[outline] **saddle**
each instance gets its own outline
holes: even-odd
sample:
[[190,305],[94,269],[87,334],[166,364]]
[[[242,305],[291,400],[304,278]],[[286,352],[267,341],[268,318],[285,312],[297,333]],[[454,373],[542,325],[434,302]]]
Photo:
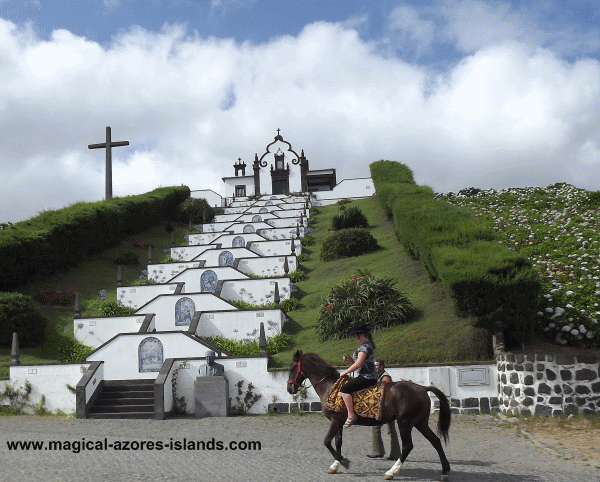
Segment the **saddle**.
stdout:
[[[352,394],[354,409],[357,415],[369,418],[373,418],[379,421],[382,419],[383,395],[387,384],[378,384],[356,392]],[[332,387],[331,391],[326,403],[326,407],[330,410],[337,412],[341,412],[346,411],[346,406],[342,399],[339,391],[341,387],[350,380],[350,377],[345,376],[339,378]]]

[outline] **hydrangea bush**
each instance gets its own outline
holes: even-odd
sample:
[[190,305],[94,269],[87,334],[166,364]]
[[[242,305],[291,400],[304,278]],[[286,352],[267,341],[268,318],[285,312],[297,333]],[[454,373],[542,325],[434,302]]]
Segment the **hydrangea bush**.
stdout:
[[600,328],[597,321],[600,316],[600,221],[599,217],[600,193],[586,191],[565,183],[559,183],[543,188],[513,188],[499,191],[470,188],[455,193],[437,194],[452,204],[473,209],[476,214],[492,220],[495,230],[502,235],[501,243],[527,256],[545,279],[544,295],[539,301],[537,329],[559,344],[595,348],[600,347]]

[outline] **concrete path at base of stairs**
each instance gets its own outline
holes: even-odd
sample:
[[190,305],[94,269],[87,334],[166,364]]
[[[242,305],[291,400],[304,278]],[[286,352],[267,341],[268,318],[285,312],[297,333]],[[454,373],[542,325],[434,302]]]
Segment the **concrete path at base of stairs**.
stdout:
[[[344,431],[343,454],[351,460],[349,471],[341,467],[336,476],[325,473],[334,460],[322,443],[329,424],[322,415],[280,415],[198,419],[176,418],[164,420],[84,420],[26,416],[0,417],[0,481],[76,481],[80,482],[129,481],[268,481],[380,481],[393,462],[382,459],[371,459],[366,456],[371,450],[371,428],[354,426]],[[450,482],[590,482],[600,480],[600,470],[581,463],[558,458],[556,454],[537,446],[511,428],[500,427],[493,416],[453,415],[449,444],[444,448],[451,465]],[[441,466],[436,452],[415,429],[413,433],[414,448],[395,480],[415,482],[440,480]],[[8,443],[42,442],[38,450],[32,447],[9,450]],[[50,449],[49,442],[60,442],[63,450]],[[384,442],[389,448],[389,438],[384,428]],[[435,414],[429,424],[435,429]]]

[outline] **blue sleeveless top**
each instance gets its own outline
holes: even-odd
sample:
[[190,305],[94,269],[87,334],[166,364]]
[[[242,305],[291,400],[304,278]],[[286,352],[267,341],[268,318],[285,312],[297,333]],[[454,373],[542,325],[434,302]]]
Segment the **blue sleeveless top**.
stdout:
[[358,347],[354,353],[353,356],[354,361],[356,361],[360,352],[366,352],[367,356],[362,366],[358,370],[357,375],[369,379],[377,379],[377,374],[375,366],[374,349],[370,341],[367,340]]

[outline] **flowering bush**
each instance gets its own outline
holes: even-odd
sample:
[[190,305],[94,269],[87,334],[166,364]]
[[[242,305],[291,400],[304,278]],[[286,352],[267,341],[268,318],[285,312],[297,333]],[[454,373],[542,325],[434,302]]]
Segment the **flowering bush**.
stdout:
[[58,306],[68,306],[72,304],[75,299],[76,293],[73,289],[65,286],[63,291],[59,290],[54,291],[52,290],[44,290],[37,293],[32,296],[35,301],[43,305]]
[[559,183],[543,188],[515,188],[498,191],[470,189],[438,196],[453,204],[473,209],[477,216],[485,217],[493,222],[495,230],[502,235],[501,243],[527,256],[545,279],[546,288],[543,296],[539,301],[537,326],[539,331],[552,339],[558,344],[596,348],[600,347],[600,328],[597,321],[600,316],[600,257],[598,253],[600,246],[600,193],[586,191],[565,183]]
[[352,273],[349,280],[342,279],[338,285],[331,290],[327,298],[323,301],[317,326],[317,332],[321,340],[338,339],[345,338],[348,330],[355,322],[362,321],[367,323],[375,329],[406,323],[414,313],[414,308],[412,304],[402,292],[393,286],[393,280],[380,278],[373,276],[366,269],[356,275]]

